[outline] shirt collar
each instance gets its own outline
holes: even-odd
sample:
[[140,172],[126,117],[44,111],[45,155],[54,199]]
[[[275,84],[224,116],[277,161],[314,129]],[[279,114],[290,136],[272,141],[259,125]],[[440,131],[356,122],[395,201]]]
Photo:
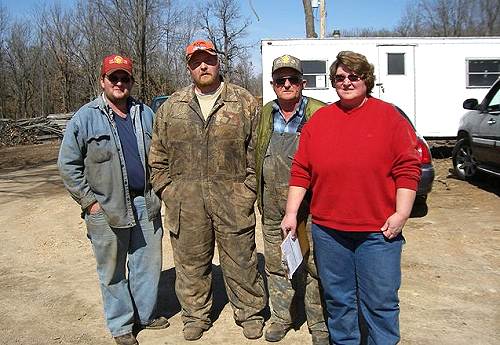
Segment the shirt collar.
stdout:
[[[288,122],[290,122],[293,118],[297,116],[301,118],[304,114],[304,109],[307,102],[307,97],[305,96],[301,96],[301,98],[297,105],[295,110],[293,114],[290,118]],[[280,107],[277,99],[273,102],[272,106],[273,110],[273,114],[279,114],[283,119],[284,121],[284,117]]]

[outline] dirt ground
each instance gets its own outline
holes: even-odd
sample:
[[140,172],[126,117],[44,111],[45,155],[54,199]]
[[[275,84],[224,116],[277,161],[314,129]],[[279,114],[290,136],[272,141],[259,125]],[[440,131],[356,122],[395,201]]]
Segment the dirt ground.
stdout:
[[[85,225],[79,217],[79,208],[64,190],[55,165],[58,143],[10,148],[0,148],[0,288],[0,344],[114,344],[104,324],[99,290],[94,261],[89,243],[85,235]],[[454,179],[449,173],[450,158],[435,159],[436,177],[433,190],[428,199],[429,211],[427,216],[410,220],[404,232],[407,240],[403,255],[403,284],[400,291],[402,344],[500,344],[500,181],[487,177],[482,182],[468,183]],[[169,238],[164,236],[164,268],[162,273],[159,306],[162,313],[170,318],[171,325],[168,329],[157,331],[144,330],[137,335],[141,345],[159,345],[188,344],[182,337],[182,325],[173,286],[175,278]],[[244,338],[239,327],[234,324],[223,286],[218,261],[214,259],[215,300],[214,325],[197,343],[210,344],[266,344],[265,340],[248,341]],[[282,343],[293,345],[303,345],[311,342],[306,326],[303,322],[297,331],[291,331]],[[262,239],[259,227],[256,232],[258,251],[262,254]]]

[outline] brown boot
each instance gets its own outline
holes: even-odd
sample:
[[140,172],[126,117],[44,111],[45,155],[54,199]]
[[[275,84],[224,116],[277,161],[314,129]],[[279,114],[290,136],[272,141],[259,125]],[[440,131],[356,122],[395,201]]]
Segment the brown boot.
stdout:
[[330,344],[329,339],[329,335],[328,331],[313,330],[311,333],[312,337],[312,344],[315,345],[328,345]]
[[160,316],[149,323],[149,324],[142,326],[146,329],[151,329],[155,330],[160,329],[164,329],[168,327],[169,327],[170,324],[167,318]]
[[192,341],[200,339],[202,337],[204,330],[203,328],[195,326],[186,326],[188,327],[184,327],[183,332],[184,339],[188,341]]
[[264,321],[260,319],[256,319],[258,320],[250,320],[242,322],[241,325],[243,328],[243,333],[246,338],[251,339],[257,339],[261,337],[262,337],[263,333]]
[[289,331],[291,327],[278,322],[274,322],[270,324],[270,326],[266,329],[265,336],[265,340],[269,342],[277,342],[283,339],[288,331]]
[[117,345],[139,345],[135,337],[132,333],[129,333],[127,334],[115,337],[114,338],[115,341]]

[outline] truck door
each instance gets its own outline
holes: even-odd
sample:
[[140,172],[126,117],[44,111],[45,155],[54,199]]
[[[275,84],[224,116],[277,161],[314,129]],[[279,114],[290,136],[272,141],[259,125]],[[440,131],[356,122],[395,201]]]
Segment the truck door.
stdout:
[[415,45],[378,45],[378,74],[376,71],[376,79],[373,94],[377,97],[387,102],[393,103],[402,109],[408,116],[415,126],[417,120],[415,114],[416,107],[415,92],[415,68],[414,63]]
[[476,157],[479,161],[488,165],[499,166],[500,164],[500,81],[493,86],[492,90],[488,93],[483,102],[484,109],[478,117],[478,125],[472,134],[473,147]]

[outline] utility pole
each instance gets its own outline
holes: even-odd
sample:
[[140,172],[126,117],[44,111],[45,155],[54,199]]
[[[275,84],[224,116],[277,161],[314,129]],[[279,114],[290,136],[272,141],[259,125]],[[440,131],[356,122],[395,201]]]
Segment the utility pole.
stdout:
[[319,14],[320,20],[320,37],[321,39],[325,38],[326,28],[326,6],[325,1],[327,0],[319,0],[319,8],[320,16]]

